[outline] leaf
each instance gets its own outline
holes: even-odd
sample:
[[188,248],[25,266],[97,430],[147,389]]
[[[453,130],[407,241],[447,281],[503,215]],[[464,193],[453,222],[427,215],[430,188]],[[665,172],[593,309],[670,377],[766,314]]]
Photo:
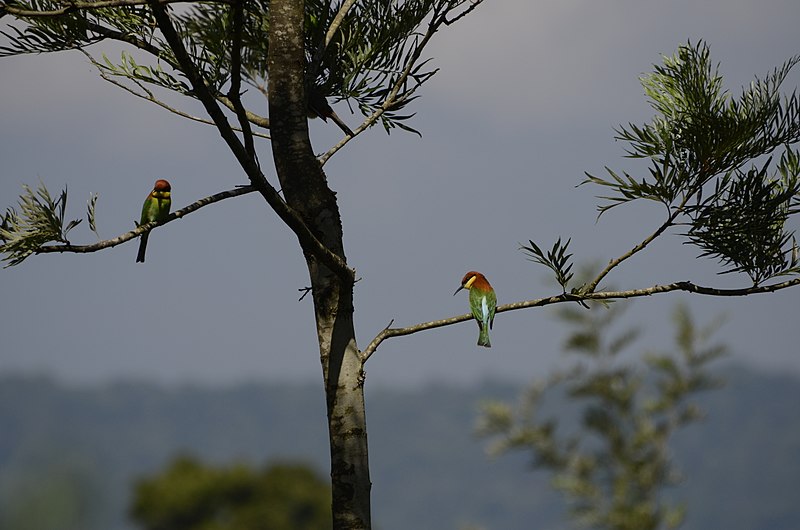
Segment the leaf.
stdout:
[[90,199],[87,202],[87,218],[90,229],[94,232],[96,236],[100,239],[96,224],[96,205],[99,195],[94,193],[90,195]]
[[555,274],[556,280],[562,288],[565,294],[569,283],[574,276],[572,269],[573,265],[570,261],[573,254],[567,254],[567,250],[571,241],[571,238],[562,244],[560,236],[550,250],[545,253],[531,239],[528,246],[521,245],[519,249],[528,255],[528,260],[545,266],[551,269]]
[[41,182],[35,190],[23,184],[23,194],[18,198],[17,208],[9,207],[4,215],[0,230],[0,239],[4,242],[0,246],[0,252],[6,255],[1,259],[9,263],[6,267],[18,265],[48,242],[69,243],[66,236],[68,232],[81,223],[80,219],[72,220],[65,223],[65,214],[68,194],[66,188],[59,194],[59,198],[54,200],[45,186]]
[[[708,46],[702,41],[696,44],[687,43],[641,78],[642,88],[655,114],[650,123],[639,125],[630,123],[616,128],[616,138],[627,143],[625,150],[629,158],[649,160],[648,175],[635,177],[606,168],[607,178],[590,175],[580,184],[590,183],[610,189],[613,193],[600,195],[599,216],[615,206],[642,199],[661,202],[669,209],[695,198],[701,203],[706,185],[734,172],[781,147],[800,141],[800,101],[795,91],[783,98],[779,91],[790,72],[800,61],[800,56],[793,57],[762,79],[758,78],[737,97],[724,89],[719,66],[712,61]],[[782,272],[781,267],[770,266],[754,275],[758,281]],[[798,160],[787,158],[785,164],[796,168]]]

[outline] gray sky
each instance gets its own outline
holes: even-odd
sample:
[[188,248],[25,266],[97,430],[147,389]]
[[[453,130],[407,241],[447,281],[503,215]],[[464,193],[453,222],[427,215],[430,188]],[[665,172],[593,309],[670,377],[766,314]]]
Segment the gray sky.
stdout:
[[[572,250],[579,261],[608,260],[624,252],[661,222],[659,206],[643,204],[617,208],[595,224],[596,188],[575,186],[587,171],[601,174],[605,165],[643,173],[647,167],[622,158],[624,146],[612,139],[614,125],[646,122],[652,117],[637,78],[688,40],[706,39],[732,92],[800,52],[798,0],[722,0],[657,2],[488,0],[473,15],[439,35],[430,51],[440,69],[413,107],[423,138],[397,131],[388,137],[379,127],[357,138],[325,167],[342,209],[347,257],[360,276],[355,295],[358,342],[362,348],[392,319],[401,326],[467,312],[467,296],[451,296],[464,272],[473,268],[487,274],[502,304],[551,294],[546,271],[528,262],[516,247],[530,238],[547,247],[559,236],[573,238]],[[255,379],[312,379],[320,376],[311,301],[297,302],[298,289],[308,284],[305,266],[295,238],[259,198],[249,195],[207,208],[152,233],[146,265],[134,263],[137,241],[91,255],[36,255],[20,266],[0,271],[0,372],[46,372],[80,383],[136,376],[158,380],[223,383]],[[68,184],[71,216],[82,217],[90,191],[99,193],[98,220],[101,235],[108,239],[132,228],[144,198],[158,176],[171,180],[175,208],[246,181],[214,129],[181,119],[103,82],[79,52],[0,59],[0,208],[13,204],[24,183],[44,182],[54,193]],[[547,309],[499,314],[494,325],[491,350],[476,347],[477,329],[472,322],[385,342],[366,366],[370,383],[412,384],[441,381],[467,382],[490,375],[529,379],[554,366],[563,332]],[[684,299],[703,321],[725,312],[730,319],[723,329],[736,357],[766,369],[800,371],[793,330],[799,290],[741,299],[711,299],[672,294],[637,301],[628,321],[649,326],[648,345],[665,347],[672,331],[665,323],[676,301]],[[685,279],[720,287],[744,286],[747,278],[717,277],[715,263],[695,259],[695,250],[672,235],[607,279],[618,288],[635,288]],[[311,136],[319,153],[338,139],[336,127],[314,122]],[[72,243],[90,243],[94,237],[83,225],[72,233]],[[357,120],[341,103],[336,111],[355,127]],[[267,143],[262,143],[262,162],[273,176]],[[795,71],[784,91],[797,87],[800,76]]]

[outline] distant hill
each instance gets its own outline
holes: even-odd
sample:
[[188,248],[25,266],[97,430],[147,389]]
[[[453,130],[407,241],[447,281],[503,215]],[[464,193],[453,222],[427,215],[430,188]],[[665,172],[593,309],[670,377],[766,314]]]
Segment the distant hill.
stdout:
[[[327,475],[328,452],[323,391],[317,385],[252,384],[223,388],[192,386],[168,387],[132,382],[93,387],[69,387],[48,378],[1,376],[0,381],[0,524],[9,530],[109,530],[133,528],[125,516],[133,479],[158,470],[177,453],[190,453],[216,464],[240,459],[256,465],[275,459],[306,461]],[[530,455],[516,454],[491,460],[485,455],[482,442],[473,436],[479,402],[488,398],[515,399],[520,387],[495,381],[470,388],[435,385],[413,390],[368,389],[367,402],[375,526],[380,530],[421,529],[458,529],[470,524],[492,530],[568,528],[560,498],[549,489],[546,474],[530,471]],[[762,374],[739,367],[725,370],[728,385],[701,400],[709,415],[704,423],[690,427],[675,439],[675,458],[688,477],[671,495],[688,503],[687,530],[797,530],[800,519],[800,377]]]

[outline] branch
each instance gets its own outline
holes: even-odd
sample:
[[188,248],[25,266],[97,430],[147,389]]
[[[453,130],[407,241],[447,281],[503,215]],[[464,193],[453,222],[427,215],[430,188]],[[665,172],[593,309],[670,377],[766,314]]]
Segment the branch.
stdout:
[[318,70],[325,52],[332,39],[345,17],[357,0],[346,0],[341,7],[331,23],[326,34],[324,41],[319,44],[308,70],[307,75],[307,80],[312,80],[316,78]]
[[446,19],[446,17],[443,18],[443,23],[448,26],[456,22],[467,15],[474,10],[477,6],[483,2],[483,0],[472,0],[470,7],[452,19]]
[[318,50],[317,54],[322,55],[332,39],[345,17],[357,0],[346,0],[333,20],[326,34],[324,45],[321,50]]
[[164,60],[174,68],[177,68],[177,65],[173,64],[165,57],[161,57],[161,50],[153,44],[130,33],[125,33],[102,25],[91,21],[85,21],[87,29],[105,38],[129,44],[139,49],[148,53],[158,59]]
[[238,0],[233,7],[232,47],[231,56],[231,68],[230,72],[231,76],[230,87],[228,98],[231,102],[241,127],[245,150],[251,159],[258,163],[258,159],[256,155],[250,123],[245,109],[241,101],[241,62],[242,42],[243,20],[244,16],[243,11],[243,4],[244,0]]
[[602,279],[621,263],[647,247],[650,243],[663,233],[668,228],[673,225],[677,216],[683,213],[685,204],[693,194],[687,194],[663,224],[657,228],[654,232],[627,252],[609,262],[605,269],[600,272],[597,277],[582,289],[585,293],[593,293]]
[[[580,302],[592,300],[603,300],[635,298],[675,291],[680,291],[709,296],[721,296],[734,297],[773,292],[795,286],[800,284],[800,276],[789,280],[775,284],[736,289],[723,289],[701,286],[688,281],[675,282],[670,284],[657,285],[647,288],[623,291],[612,291],[590,292],[583,294],[564,293],[560,295],[506,304],[497,307],[496,313],[549,305],[567,302]],[[391,323],[376,336],[361,353],[362,364],[366,362],[382,342],[388,338],[409,335],[422,331],[446,326],[470,320],[474,318],[470,313],[439,320],[426,322],[402,328],[391,328]]]
[[170,214],[165,220],[158,222],[153,222],[142,225],[133,230],[114,238],[87,245],[54,245],[41,247],[34,253],[38,254],[51,253],[89,253],[116,246],[150,231],[154,228],[183,217],[203,207],[225,199],[251,193],[257,191],[256,187],[248,185],[225,191],[206,197]]
[[[270,129],[270,123],[268,118],[256,114],[248,110],[245,110],[245,114],[248,121],[255,125],[266,129]],[[216,99],[232,111],[237,112],[233,102],[229,98],[219,94]],[[265,138],[269,138],[270,137],[260,133],[252,132],[253,135]]]
[[[51,17],[58,17],[76,11],[84,10],[89,11],[97,9],[130,6],[140,6],[152,4],[152,0],[99,0],[97,1],[73,1],[59,2],[68,4],[61,8],[50,10],[31,10],[4,2],[0,4],[0,13],[14,15],[18,17],[34,18]],[[159,4],[165,5],[177,3],[200,3],[200,0],[157,0]],[[202,0],[205,2],[209,1],[224,4],[231,4],[235,0]]]

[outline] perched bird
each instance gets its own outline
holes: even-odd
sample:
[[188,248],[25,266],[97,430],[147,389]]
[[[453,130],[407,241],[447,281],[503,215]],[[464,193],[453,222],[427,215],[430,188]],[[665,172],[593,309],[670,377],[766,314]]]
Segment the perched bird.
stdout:
[[466,273],[461,282],[461,286],[454,292],[454,296],[462,289],[469,289],[469,299],[471,311],[478,324],[480,332],[477,344],[480,346],[491,347],[489,336],[489,330],[492,327],[497,305],[495,292],[483,274],[473,271]]
[[[171,186],[168,181],[159,178],[155,183],[154,188],[145,200],[143,206],[139,226],[155,221],[162,221],[168,216],[171,203]],[[141,234],[141,238],[136,262],[144,262],[149,232]]]
[[320,117],[325,123],[329,117],[346,135],[354,136],[353,132],[333,110],[324,95],[318,87],[313,86],[308,89],[308,117],[313,118]]

